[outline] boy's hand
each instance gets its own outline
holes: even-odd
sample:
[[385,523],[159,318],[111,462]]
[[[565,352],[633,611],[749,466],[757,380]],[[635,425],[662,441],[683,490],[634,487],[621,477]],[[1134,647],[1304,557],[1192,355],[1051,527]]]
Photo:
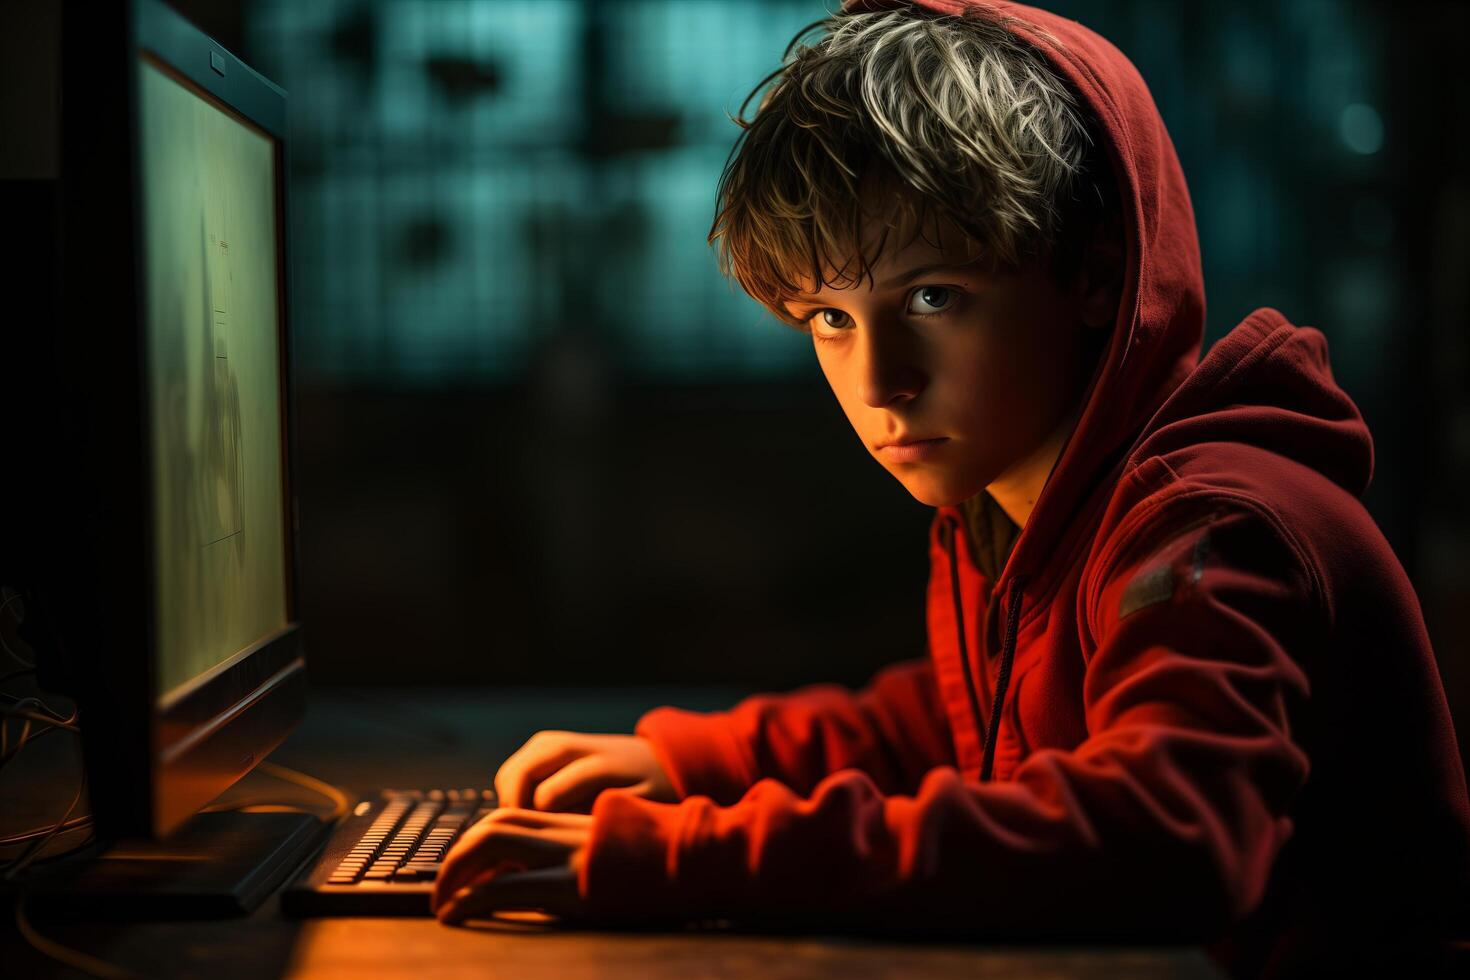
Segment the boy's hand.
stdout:
[[592,818],[588,815],[547,813],[501,807],[470,827],[444,858],[431,898],[431,908],[442,923],[455,925],[469,917],[485,917],[499,910],[539,910],[563,917],[575,916],[582,906],[577,883],[591,829]]
[[543,731],[535,734],[501,766],[493,781],[501,806],[551,811],[590,813],[593,801],[604,788],[623,787],[634,794],[660,802],[676,802],[677,796],[667,774],[656,760],[649,742],[639,736],[591,734],[562,731]]

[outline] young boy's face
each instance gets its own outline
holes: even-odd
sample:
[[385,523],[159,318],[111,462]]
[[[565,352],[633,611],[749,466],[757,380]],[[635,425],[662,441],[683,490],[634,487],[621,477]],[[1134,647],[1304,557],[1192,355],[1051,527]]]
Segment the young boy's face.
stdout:
[[791,316],[808,324],[821,368],[856,433],[873,456],[918,500],[930,506],[954,505],[972,496],[1032,457],[1078,405],[1095,363],[1094,330],[1111,326],[1114,311],[1081,275],[1075,288],[1061,289],[1034,263],[1019,273],[995,271],[977,259],[956,227],[943,225],[898,250],[889,245],[872,268],[872,280],[814,291],[811,278],[799,283],[806,293],[786,304]]

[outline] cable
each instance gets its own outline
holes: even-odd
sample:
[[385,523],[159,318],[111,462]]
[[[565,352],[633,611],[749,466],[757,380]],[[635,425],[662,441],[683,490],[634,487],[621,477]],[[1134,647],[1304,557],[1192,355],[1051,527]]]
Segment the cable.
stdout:
[[334,823],[346,813],[351,804],[346,794],[339,788],[317,778],[267,760],[259,763],[257,768],[280,779],[297,784],[314,791],[332,800],[335,808],[325,819],[330,823]]
[[[19,752],[24,747],[53,731],[64,730],[54,725],[43,725],[33,733],[29,733],[29,729],[33,722],[27,719],[22,729],[20,737],[15,746],[7,751],[4,747],[7,741],[0,737],[0,769],[4,768]],[[3,726],[0,726],[0,734],[3,734]]]
[[[30,697],[19,700],[11,706],[0,706],[0,769],[4,768],[25,746],[48,732],[58,729],[74,731],[79,730],[75,724],[78,714],[75,709],[69,716],[61,717],[37,698]],[[26,719],[14,748],[9,748],[8,716],[17,716]],[[21,706],[33,704],[52,712],[54,718],[45,718],[34,715]],[[32,735],[31,728],[37,721],[43,726]]]
[[61,832],[81,798],[86,785],[85,775],[84,775],[71,802],[58,822],[31,844],[18,856],[7,865],[2,878],[9,882],[37,857],[51,839]]
[[[54,730],[79,731],[73,722],[78,718],[78,711],[74,708],[68,716],[62,718],[59,713],[34,697],[20,698],[12,707],[0,706],[0,715],[17,714],[20,705],[32,702],[53,713],[55,719],[24,712],[26,720],[16,744],[13,748],[0,748],[0,771],[28,744]],[[75,799],[59,823],[20,832],[0,838],[0,847],[44,837],[48,839],[52,836],[91,825],[91,815],[85,815],[67,820],[76,803]],[[6,719],[0,719],[0,746],[4,746],[9,734],[4,723]],[[6,864],[7,870],[19,870],[13,863],[22,859],[22,854]],[[32,725],[39,721],[42,727],[32,735],[30,731]],[[85,784],[85,775],[78,789],[78,799]],[[30,848],[24,854],[31,854]]]
[[58,721],[53,717],[40,713],[8,706],[0,706],[0,715],[6,715],[23,718],[75,732],[81,731],[77,725],[64,721]]
[[139,975],[122,967],[107,962],[84,952],[63,945],[38,934],[25,912],[26,895],[22,893],[16,898],[15,917],[17,928],[26,942],[43,955],[103,980],[141,980]]
[[[8,763],[12,755],[8,748],[9,733],[8,724],[8,719],[0,719],[0,766]],[[32,724],[31,720],[25,720],[21,730],[16,752],[28,741],[30,729]]]
[[91,849],[100,842],[94,830],[80,842],[60,851],[36,858],[31,865],[31,873],[35,875],[37,867],[48,866],[61,862]]
[[[52,830],[54,825],[47,826],[0,837],[0,846],[7,846],[27,841],[46,834]],[[65,833],[75,830],[92,826],[92,816],[88,814],[72,818],[65,822],[58,833]]]
[[[346,794],[338,788],[307,774],[264,760],[257,767],[268,774],[302,786],[329,798],[333,803],[333,810],[322,819],[333,824],[345,814],[351,803]],[[215,803],[201,808],[199,812],[298,812],[319,815],[317,811],[278,801],[276,797],[257,795],[224,803]]]
[[[14,754],[8,750],[9,736],[8,719],[0,718],[0,769],[4,766]],[[0,685],[15,678],[36,672],[34,668],[23,668],[0,675]],[[27,720],[22,728],[20,738],[16,748],[17,753],[28,740],[31,722]],[[24,702],[17,701],[17,706]]]
[[[69,715],[63,716],[60,712],[37,697],[30,695],[22,697],[0,691],[0,697],[11,700],[10,706],[0,705],[0,769],[4,768],[26,744],[59,727],[76,732],[75,723],[80,715],[75,705]],[[8,716],[21,717],[25,722],[14,749],[9,748]],[[52,718],[40,719],[23,711],[29,706],[35,706],[49,713]],[[0,677],[0,684],[11,678],[35,671],[21,670]],[[31,727],[38,719],[44,726],[33,735],[30,731]]]
[[278,794],[257,795],[225,802],[214,803],[201,808],[198,812],[297,812],[319,814],[317,809],[281,802]]
[[[88,826],[90,831],[83,840],[64,849],[35,859],[30,864],[27,877],[21,882],[22,886],[34,875],[40,875],[40,869],[71,860],[81,860],[82,857],[95,856],[100,841],[95,832]],[[85,852],[91,852],[90,856]]]
[[31,695],[21,696],[0,692],[0,698],[10,699],[12,707],[18,707],[27,704],[32,704],[51,714],[56,721],[70,723],[76,721],[77,713],[74,709],[69,716],[65,716],[59,711],[48,705],[38,697]]

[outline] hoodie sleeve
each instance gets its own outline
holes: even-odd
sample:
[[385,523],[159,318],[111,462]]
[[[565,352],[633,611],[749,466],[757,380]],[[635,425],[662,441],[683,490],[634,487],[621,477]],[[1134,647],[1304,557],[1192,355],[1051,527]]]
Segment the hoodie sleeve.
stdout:
[[1263,517],[1243,507],[1182,521],[1156,516],[1149,528],[1127,527],[1116,537],[1133,553],[1106,564],[1086,592],[1093,634],[1083,692],[1089,736],[1075,748],[1035,750],[1005,782],[976,782],[947,765],[930,770],[912,795],[889,794],[865,772],[846,770],[822,778],[809,793],[771,779],[761,780],[731,807],[700,795],[662,805],[614,790],[599,796],[580,884],[589,908],[596,913],[870,922],[880,927],[957,929],[988,936],[1214,934],[1258,903],[1277,852],[1292,831],[1286,809],[1307,776],[1307,756],[1293,738],[1293,725],[1306,693],[1306,676],[1295,655],[1320,636],[1311,578],[1298,552]]
[[805,794],[827,776],[841,769],[858,769],[884,792],[910,791],[929,768],[953,760],[953,749],[928,658],[886,666],[863,690],[855,692],[835,684],[812,685],[788,693],[754,695],[724,712],[698,713],[670,707],[657,708],[642,717],[634,732],[649,740],[680,797],[706,796],[718,803],[734,803],[759,780],[769,778]]

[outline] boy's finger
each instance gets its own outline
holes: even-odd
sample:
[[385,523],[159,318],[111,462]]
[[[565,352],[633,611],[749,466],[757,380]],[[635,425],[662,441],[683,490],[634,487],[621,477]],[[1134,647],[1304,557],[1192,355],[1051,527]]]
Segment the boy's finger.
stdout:
[[511,756],[501,767],[494,780],[501,805],[524,808],[531,807],[531,796],[540,780],[583,755],[584,749],[570,740],[557,739],[549,744],[531,741]]
[[472,885],[488,879],[495,874],[524,870],[524,865],[519,865],[506,861],[500,861],[492,868],[478,871],[468,877],[458,876],[458,883],[451,889],[444,887],[448,879],[442,872],[436,880],[430,898],[431,913],[437,916],[453,898],[456,892],[463,891]]
[[500,910],[538,909],[559,915],[574,914],[581,905],[575,875],[566,867],[549,867],[526,871],[508,871],[460,889],[436,914],[440,922],[452,925],[473,918],[487,917]]
[[508,858],[507,852],[515,846],[507,839],[517,834],[534,834],[535,831],[496,829],[496,818],[491,817],[468,829],[444,857],[431,894],[431,908],[436,910],[458,890],[479,876],[502,865]]
[[589,812],[591,803],[602,789],[617,782],[610,779],[605,760],[596,754],[581,757],[551,774],[537,785],[532,795],[534,807],[538,810],[585,813]]
[[432,893],[431,906],[435,908],[477,877],[507,861],[514,862],[524,868],[536,868],[565,862],[567,855],[580,839],[573,830],[538,830],[508,826],[490,818],[468,830],[444,858]]
[[499,808],[493,812],[493,817],[484,818],[496,820],[500,826],[542,830],[577,829],[582,828],[590,820],[589,815],[531,809],[509,808]]

